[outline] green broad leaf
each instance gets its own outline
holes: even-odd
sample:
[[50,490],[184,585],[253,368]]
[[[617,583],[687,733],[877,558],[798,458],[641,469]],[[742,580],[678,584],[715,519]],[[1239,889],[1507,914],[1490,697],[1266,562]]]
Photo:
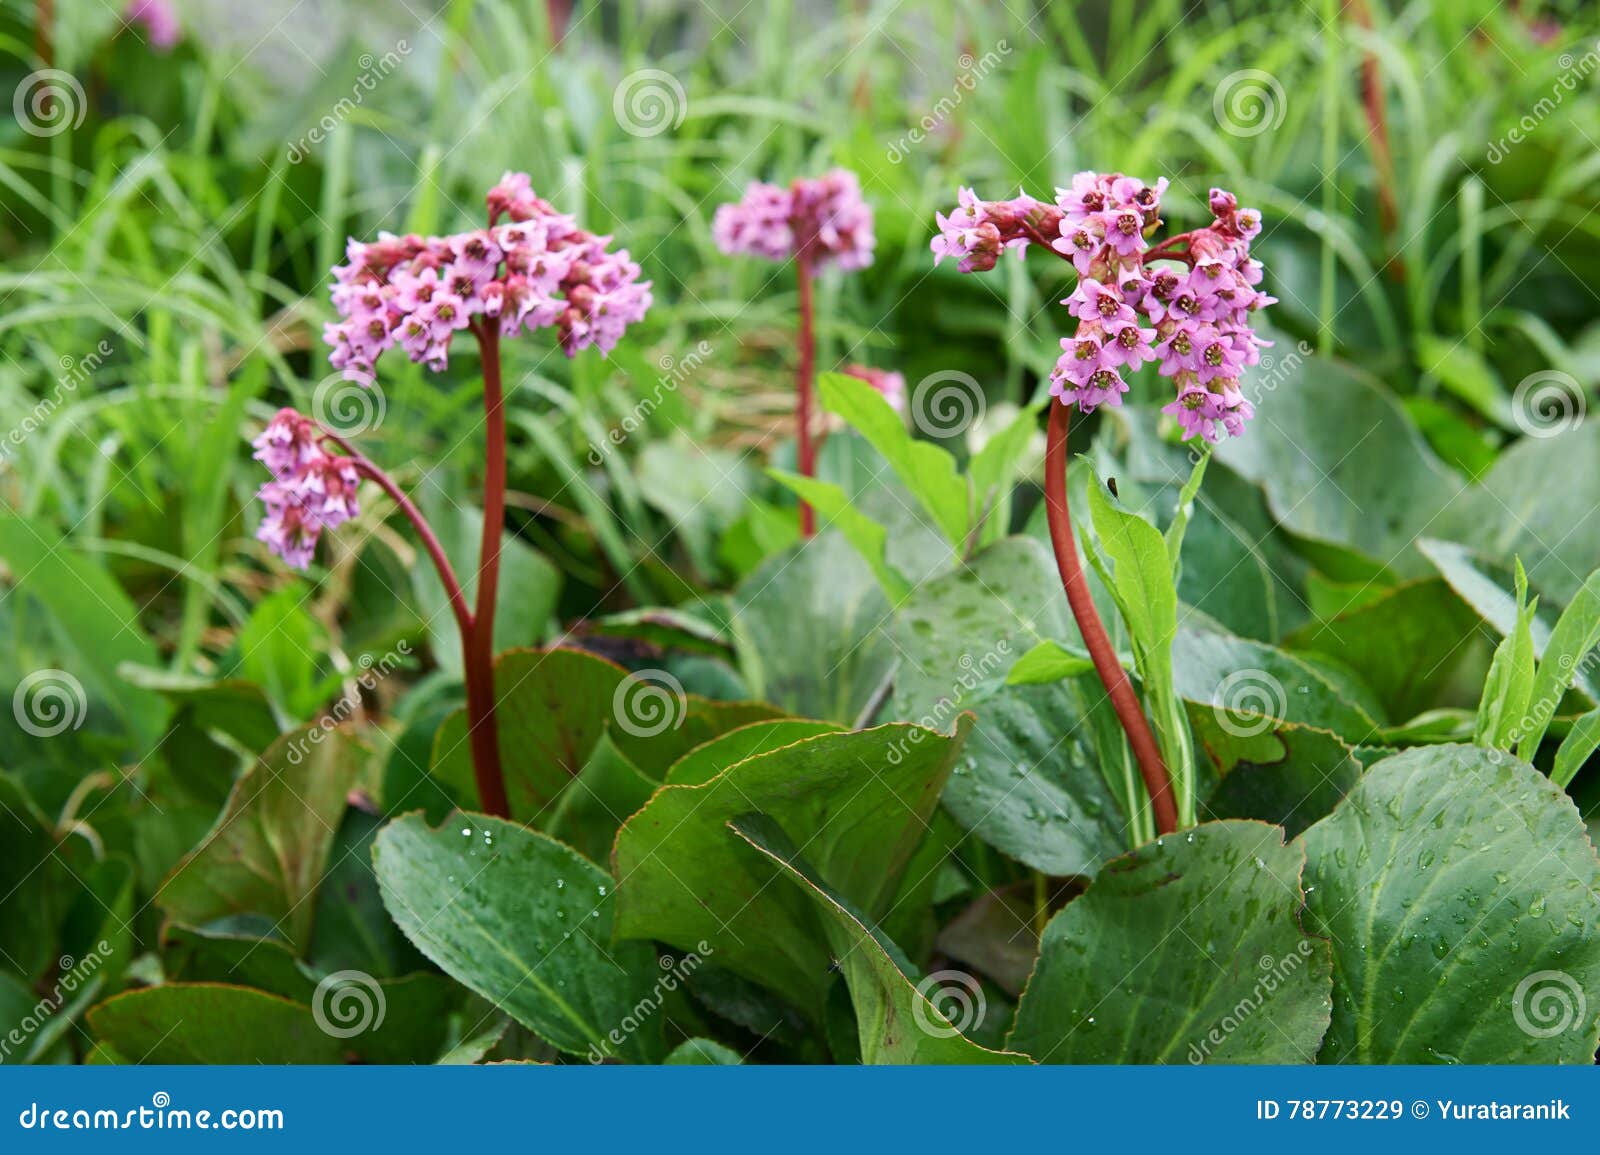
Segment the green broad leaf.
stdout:
[[898,602],[910,591],[910,584],[888,561],[886,556],[887,532],[884,527],[856,509],[843,489],[831,483],[776,469],[768,469],[768,474],[795,493],[800,499],[813,507],[823,528],[837,529],[866,562],[890,602]]
[[1407,719],[1436,704],[1469,648],[1462,644],[1478,624],[1477,615],[1440,579],[1421,579],[1384,590],[1379,598],[1308,623],[1284,639],[1285,648],[1303,653],[1322,654],[1351,668],[1382,700],[1391,718]]
[[842,728],[837,723],[791,719],[781,719],[752,723],[732,730],[693,749],[672,764],[663,779],[667,785],[700,785],[735,763],[820,734],[839,732]]
[[1526,566],[1532,587],[1559,605],[1574,600],[1600,554],[1600,421],[1591,420],[1562,431],[1544,430],[1549,436],[1523,437],[1504,452],[1476,487],[1443,518],[1426,529],[1430,535],[1455,541],[1488,559],[1506,564],[1519,557]]
[[717,548],[720,536],[746,513],[746,503],[760,475],[745,453],[727,449],[709,448],[681,434],[647,443],[635,463],[642,499],[664,515],[698,571],[708,577],[717,573]]
[[310,1005],[242,986],[213,983],[168,983],[118,995],[89,1010],[88,1022],[96,1038],[126,1061],[159,1065],[343,1064],[348,1063],[391,1064],[432,1061],[444,1047],[449,1013],[460,1000],[460,991],[439,975],[419,974],[400,979],[377,981],[363,974],[315,988]]
[[352,805],[346,811],[330,855],[330,867],[316,895],[316,911],[308,960],[311,966],[323,972],[355,970],[377,977],[394,977],[426,969],[426,964],[392,920],[382,902],[372,865],[371,849],[385,818]]
[[1189,703],[1211,708],[1224,723],[1239,729],[1265,729],[1264,719],[1291,722],[1332,731],[1353,745],[1370,740],[1379,727],[1370,710],[1378,708],[1371,694],[1336,678],[1326,669],[1298,655],[1261,643],[1188,627],[1180,631],[1173,648],[1174,672],[1178,694]]
[[1022,655],[1011,668],[1006,679],[1007,685],[1041,685],[1054,683],[1094,671],[1093,661],[1083,654],[1070,651],[1057,642],[1045,641],[1039,643]]
[[1084,725],[1090,700],[1077,682],[1046,686],[1006,686],[1009,672],[1020,657],[1052,637],[1077,638],[1052,560],[1043,545],[1028,537],[1002,539],[953,571],[923,583],[898,611],[894,626],[895,649],[903,659],[896,673],[893,705],[896,717],[947,730],[963,711],[974,711],[978,720],[943,798],[946,809],[968,831],[1032,868],[1056,875],[1092,874],[1100,862],[1128,846],[1128,783],[1098,753],[1093,725]]
[[57,954],[57,932],[72,890],[66,864],[59,855],[51,825],[15,778],[0,771],[0,973],[29,985],[55,965]]
[[[581,769],[606,727],[612,723],[628,672],[609,661],[581,651],[566,649],[512,650],[495,658],[496,718],[506,789],[513,817],[525,822],[536,821]],[[464,709],[449,715],[435,738],[431,771],[466,809],[477,804],[466,714]],[[670,691],[659,703],[671,708]]]
[[1039,414],[1034,408],[1024,408],[1007,426],[985,441],[980,449],[972,455],[967,470],[980,511],[987,505],[992,493],[1010,485],[1017,475],[1022,459],[1039,435]]
[[617,830],[626,819],[642,807],[658,785],[620,751],[608,733],[603,735],[590,753],[584,767],[563,790],[542,826],[547,834],[566,843],[591,860],[604,861],[609,854]]
[[852,724],[877,694],[893,668],[897,656],[883,629],[890,607],[871,571],[841,536],[830,531],[766,561],[745,580],[730,598],[730,623],[741,670],[753,695],[795,716]]
[[261,686],[282,716],[293,722],[307,721],[338,686],[338,676],[320,673],[317,655],[326,647],[326,630],[308,610],[309,590],[299,582],[291,582],[258,602],[238,634],[234,648],[237,660],[232,676]]
[[[782,711],[764,702],[714,700],[694,694],[678,694],[677,689],[664,675],[667,671],[640,670],[625,681],[611,735],[616,747],[653,780],[659,782],[671,765],[688,752],[729,731],[751,724],[782,718]],[[650,699],[662,689],[668,690],[682,703],[669,715],[660,715]],[[676,723],[662,727],[664,717],[673,717]]]
[[[536,646],[546,638],[557,606],[563,581],[561,571],[536,550],[508,533],[501,538],[500,569],[494,628],[494,647],[497,653],[520,647]],[[440,578],[425,556],[419,556],[413,568],[419,615],[428,630],[430,652],[439,666],[460,677],[463,670],[459,631]],[[469,606],[475,606],[478,560],[481,547],[482,512],[475,508],[452,505],[431,510],[430,519],[458,578]]]
[[1552,718],[1579,670],[1587,670],[1590,653],[1600,641],[1600,570],[1595,570],[1561,613],[1540,658],[1530,692],[1527,713],[1517,727],[1517,753],[1523,760],[1531,760],[1536,753]]
[[978,981],[966,975],[954,1002],[942,1008],[929,997],[940,992],[940,983],[950,972],[935,973],[914,984],[912,971],[901,950],[839,894],[818,877],[780,828],[760,815],[753,815],[731,822],[732,830],[768,859],[813,903],[822,921],[822,932],[842,973],[854,1008],[859,1040],[859,1061],[864,1065],[957,1064],[1026,1064],[1026,1056],[993,1051],[972,1042],[963,1031],[980,1028],[987,1008]]
[[180,716],[187,712],[186,721],[205,730],[219,732],[248,750],[260,752],[277,739],[281,731],[269,700],[257,683],[235,679],[214,679],[174,673],[150,667],[123,665],[118,672],[129,683],[162,695],[169,701]]
[[285,734],[239,779],[213,829],[166,877],[154,902],[174,921],[197,928],[227,916],[251,914],[266,918],[301,956],[310,946],[317,891],[324,881],[348,794],[357,781],[367,752],[343,731],[305,727]]
[[1570,785],[1577,773],[1600,746],[1600,709],[1595,709],[1581,716],[1575,721],[1556,752],[1550,776],[1553,782],[1564,788]]
[[1212,822],[1162,838],[1108,864],[1084,892],[1051,920],[1045,932],[1038,962],[1019,1003],[1008,1046],[1044,1063],[1309,1063],[1315,1058],[1330,1020],[1329,945],[1301,932],[1303,848],[1284,842],[1282,829],[1260,822]]
[[712,1065],[736,1066],[743,1064],[739,1054],[723,1044],[704,1038],[691,1038],[678,1045],[662,1060],[663,1065]]
[[1335,1007],[1322,1062],[1396,1063],[1592,1063],[1600,1032],[1600,937],[1594,932],[1600,916],[1600,867],[1575,806],[1548,778],[1508,755],[1465,745],[1412,749],[1374,764],[1341,805],[1301,836],[1307,853],[1308,927],[1334,944]]
[[1516,621],[1497,647],[1482,692],[1474,735],[1474,744],[1493,749],[1510,750],[1515,744],[1515,730],[1527,711],[1535,678],[1535,657],[1532,625],[1537,609],[1537,599],[1528,600],[1526,575],[1518,561],[1515,573]]
[[972,525],[968,483],[957,471],[955,459],[949,452],[932,443],[914,439],[901,417],[877,391],[863,381],[839,373],[822,373],[818,380],[819,396],[825,409],[843,418],[881,454],[910,493],[917,499],[949,542],[958,549],[964,546]]
[[[67,679],[51,678],[46,685],[75,679],[93,691],[96,698],[108,703],[141,752],[154,744],[164,730],[167,711],[159,697],[122,679],[118,671],[124,663],[154,667],[160,659],[141,624],[136,606],[108,572],[82,554],[51,527],[16,515],[0,515],[0,557],[17,588],[44,607],[54,630],[69,652]],[[16,653],[23,674],[37,677],[57,672]],[[53,729],[55,723],[74,716],[80,726],[84,719],[84,706],[78,705],[74,714],[43,720]]]
[[181,926],[171,926],[166,933],[162,958],[166,981],[186,984],[239,985],[265,991],[310,1006],[317,982],[298,961],[282,939],[263,938],[221,929],[198,930]]
[[577,629],[585,637],[610,637],[640,641],[663,650],[680,650],[714,656],[724,656],[728,651],[730,642],[718,626],[683,609],[671,607],[645,607],[587,619]]
[[777,991],[821,1021],[830,979],[829,956],[818,931],[815,912],[803,896],[777,884],[775,867],[727,830],[729,820],[755,811],[766,815],[805,849],[823,878],[872,917],[882,916],[895,895],[902,873],[923,839],[970,726],[963,719],[952,736],[904,724],[820,735],[733,763],[701,785],[666,785],[620,829],[612,857],[618,881],[618,932],[626,938],[652,938],[706,954],[718,965]]
[[1292,838],[1333,810],[1360,777],[1365,768],[1352,747],[1329,731],[1260,717],[1241,727],[1236,720],[1206,707],[1190,705],[1189,715],[1197,743],[1219,780],[1201,809],[1209,819],[1255,819],[1284,827]]
[[567,1054],[650,1062],[663,1055],[660,971],[652,947],[636,942],[612,943],[615,902],[611,877],[569,847],[524,827],[482,815],[457,813],[435,830],[415,813],[395,820],[380,833],[372,855],[385,906],[415,946],[446,973]]
[[1216,459],[1264,487],[1271,512],[1282,528],[1303,540],[1329,547],[1329,564],[1355,565],[1358,560],[1404,572],[1418,568],[1409,555],[1415,540],[1447,508],[1464,503],[1465,483],[1438,460],[1392,396],[1375,379],[1341,362],[1308,355],[1296,360],[1285,358],[1275,391],[1261,402],[1262,411],[1271,413],[1247,438],[1233,439],[1216,449]]
[[1486,418],[1514,434],[1517,430],[1516,417],[1508,394],[1498,374],[1485,358],[1464,342],[1422,332],[1415,336],[1419,365],[1435,377],[1446,389]]

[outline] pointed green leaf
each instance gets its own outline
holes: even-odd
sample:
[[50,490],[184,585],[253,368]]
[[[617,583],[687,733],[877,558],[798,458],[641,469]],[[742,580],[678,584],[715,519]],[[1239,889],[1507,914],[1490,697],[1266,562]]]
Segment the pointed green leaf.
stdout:
[[[564,1052],[657,1061],[664,1050],[657,981],[661,974],[653,948],[641,942],[612,943],[614,901],[611,877],[567,846],[521,826],[482,815],[457,813],[433,830],[419,814],[406,815],[384,828],[373,850],[374,864],[385,905],[411,941],[444,971]],[[654,999],[653,1014],[636,1012]]]

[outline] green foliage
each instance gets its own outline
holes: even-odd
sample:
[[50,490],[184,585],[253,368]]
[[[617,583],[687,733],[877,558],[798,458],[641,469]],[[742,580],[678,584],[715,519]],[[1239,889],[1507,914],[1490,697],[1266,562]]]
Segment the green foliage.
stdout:
[[[50,64],[74,75],[87,105],[53,136],[12,127],[0,163],[8,207],[0,231],[0,682],[16,724],[0,725],[0,1037],[3,1062],[1189,1062],[1591,1062],[1600,1030],[1596,862],[1577,808],[1600,798],[1600,422],[1588,417],[1600,379],[1594,90],[1570,90],[1530,133],[1523,122],[1600,30],[1583,5],[1375,4],[1358,34],[1285,4],[1040,6],[1030,21],[1003,5],[908,3],[867,13],[756,5],[709,22],[676,4],[585,10],[557,49],[538,5],[450,5],[417,56],[351,102],[362,51],[386,52],[413,20],[335,8],[295,53],[241,45],[226,16],[186,6],[184,41],[160,60],[106,8],[15,5],[6,18],[12,80]],[[438,374],[387,355],[375,389],[339,393],[325,360],[328,272],[351,235],[472,228],[503,169],[526,169],[551,203],[628,246],[654,284],[652,311],[609,356],[562,357],[541,339],[506,343],[510,488],[496,629],[498,724],[513,806],[509,822],[477,816],[455,623],[417,535],[371,485],[304,575],[286,572],[253,537],[264,473],[247,443],[285,403],[339,423],[363,399],[356,444],[426,511],[471,596],[482,513],[481,365],[465,341]],[[1070,497],[1095,599],[1178,778],[1186,828],[1157,842],[1142,782],[1062,596],[1039,501],[1041,425],[1073,274],[1037,250],[977,278],[930,264],[931,222],[961,187],[1043,195],[1082,168],[1172,178],[1161,210],[1176,230],[1203,223],[1212,184],[1261,209],[1270,345],[1242,383],[1257,412],[1245,435],[1196,456],[1161,412],[1170,384],[1144,371],[1122,404],[1075,422]],[[818,476],[795,472],[792,271],[718,253],[709,217],[750,179],[785,180],[838,164],[857,170],[877,220],[874,264],[817,278]],[[610,98],[645,68],[669,72],[686,101],[658,132],[632,133]],[[1227,124],[1220,82],[1262,69],[1285,95],[1259,134]],[[327,1029],[329,1003],[360,989],[383,1012],[349,1035]],[[858,362],[905,375],[903,410],[843,369]],[[1388,131],[1372,132],[1365,69],[1374,67]],[[949,63],[970,48],[986,72],[968,87]],[[816,508],[822,533],[800,540],[798,500]]]

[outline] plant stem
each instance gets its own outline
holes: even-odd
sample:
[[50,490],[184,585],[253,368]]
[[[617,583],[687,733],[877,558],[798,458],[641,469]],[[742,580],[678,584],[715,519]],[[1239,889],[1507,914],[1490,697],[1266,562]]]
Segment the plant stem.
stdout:
[[484,393],[486,440],[485,448],[483,517],[473,630],[464,642],[464,661],[467,689],[469,736],[480,803],[485,812],[500,817],[510,817],[501,764],[495,710],[494,651],[493,636],[501,541],[504,523],[506,476],[506,435],[498,328],[493,324],[472,326],[481,352]]
[[387,493],[409,520],[434,564],[457,622],[464,650],[473,629],[473,616],[467,605],[456,575],[435,533],[423,514],[385,471],[358,452],[343,439],[324,430],[324,437],[338,445],[350,459],[358,474],[374,482]]
[[[795,258],[796,263],[799,303],[798,361],[795,411],[798,473],[807,478],[815,477],[815,450],[812,438],[812,401],[815,346],[812,275],[809,256],[803,246]],[[808,539],[815,534],[815,517],[813,508],[803,499],[800,503],[800,524],[802,537]]]
[[1094,605],[1077,552],[1070,519],[1067,494],[1067,446],[1071,407],[1052,399],[1046,446],[1045,487],[1047,518],[1058,569],[1076,624],[1133,752],[1150,799],[1158,834],[1171,833],[1178,828],[1170,775],[1152,731]]

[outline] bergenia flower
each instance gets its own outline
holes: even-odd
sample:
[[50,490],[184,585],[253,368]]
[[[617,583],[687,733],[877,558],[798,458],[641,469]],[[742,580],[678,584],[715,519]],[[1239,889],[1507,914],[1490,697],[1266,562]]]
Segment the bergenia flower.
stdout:
[[129,25],[142,25],[147,40],[151,47],[164,52],[169,50],[176,45],[181,36],[181,26],[176,13],[169,0],[130,0],[123,12],[123,19]]
[[323,433],[313,421],[290,408],[281,409],[254,443],[255,455],[270,471],[273,479],[262,486],[258,494],[267,511],[256,536],[293,568],[306,569],[321,533],[357,516],[356,492],[361,481],[350,458],[328,453],[323,446]]
[[568,357],[592,345],[608,354],[629,324],[640,321],[651,303],[650,282],[639,280],[641,270],[625,250],[611,250],[611,237],[592,234],[534,194],[527,174],[507,173],[487,195],[490,227],[444,237],[399,236],[383,233],[376,242],[349,241],[346,264],[335,268],[332,299],[341,320],[327,324],[323,335],[333,349],[329,361],[349,379],[364,385],[373,383],[377,357],[397,344],[410,359],[437,371],[445,368],[454,336],[484,317],[494,322],[503,337],[553,326]]
[[962,272],[990,270],[1004,249],[1043,243],[1074,265],[1080,279],[1065,303],[1078,324],[1074,336],[1061,340],[1062,352],[1051,375],[1051,395],[1088,413],[1100,405],[1119,405],[1128,387],[1124,377],[1151,360],[1174,385],[1176,397],[1162,410],[1176,419],[1185,436],[1217,441],[1221,431],[1237,437],[1254,412],[1238,388],[1243,367],[1256,364],[1264,342],[1251,329],[1251,314],[1276,301],[1256,288],[1262,278],[1261,265],[1250,257],[1250,242],[1262,231],[1259,211],[1240,208],[1233,194],[1214,188],[1209,197],[1213,223],[1152,247],[1148,237],[1160,225],[1160,200],[1168,185],[1164,178],[1151,185],[1125,175],[1082,172],[1057,192],[1053,207],[1023,195],[1008,201],[983,202],[970,189],[959,189],[957,209],[937,216],[938,232],[931,245],[936,261],[955,256]]
[[803,255],[815,266],[833,263],[849,271],[869,266],[875,246],[872,211],[862,198],[857,175],[845,169],[834,169],[818,179],[797,179],[787,187],[752,181],[739,201],[719,206],[712,221],[713,238],[723,253],[755,255],[776,262]]

